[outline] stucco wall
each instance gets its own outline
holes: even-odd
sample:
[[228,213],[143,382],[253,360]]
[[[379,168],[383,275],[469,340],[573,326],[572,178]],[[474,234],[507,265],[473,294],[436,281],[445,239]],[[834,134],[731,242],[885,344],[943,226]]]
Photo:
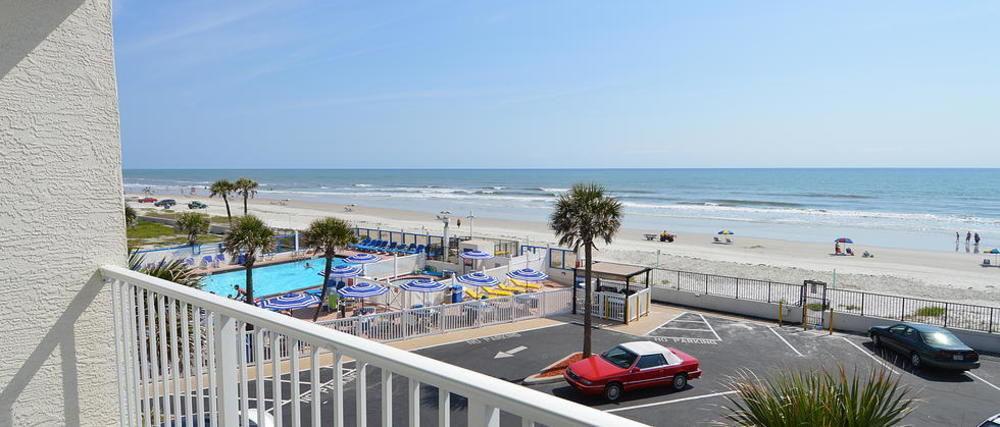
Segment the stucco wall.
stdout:
[[0,293],[0,425],[67,425],[104,426],[117,424],[118,404],[110,295],[97,275],[97,267],[105,263],[124,264],[125,252],[118,117],[113,57],[110,4],[108,0],[40,1],[0,0]]

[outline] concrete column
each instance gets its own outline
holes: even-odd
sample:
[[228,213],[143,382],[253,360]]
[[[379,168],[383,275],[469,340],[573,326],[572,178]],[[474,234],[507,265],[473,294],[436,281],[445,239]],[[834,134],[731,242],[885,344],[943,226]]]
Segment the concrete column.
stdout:
[[0,302],[0,426],[25,425],[66,425],[99,426],[118,425],[119,415],[111,289],[98,274],[99,266],[109,264],[125,265],[126,256],[118,113],[111,24],[110,0],[56,0],[52,1],[0,1],[0,195],[0,286],[5,294]]

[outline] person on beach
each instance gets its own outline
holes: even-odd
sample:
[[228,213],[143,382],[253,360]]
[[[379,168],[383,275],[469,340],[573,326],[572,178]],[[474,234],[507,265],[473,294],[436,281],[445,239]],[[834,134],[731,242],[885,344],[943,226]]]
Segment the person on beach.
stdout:
[[461,220],[460,218],[456,220],[456,224],[459,229],[461,226]]
[[977,231],[974,235],[974,243],[977,247],[979,245],[981,240],[980,236]]
[[843,252],[841,252],[840,242],[838,241],[839,242],[835,242],[835,255],[839,255]]
[[965,240],[967,245],[969,244],[972,237],[972,235],[971,231],[968,231],[966,235],[966,236]]

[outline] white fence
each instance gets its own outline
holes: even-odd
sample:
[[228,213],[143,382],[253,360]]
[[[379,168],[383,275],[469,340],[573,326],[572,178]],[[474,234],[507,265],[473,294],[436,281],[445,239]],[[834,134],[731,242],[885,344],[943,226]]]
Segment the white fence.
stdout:
[[364,265],[365,276],[380,279],[388,278],[397,275],[411,273],[418,269],[423,269],[426,255],[421,253],[419,254],[385,258],[377,262]]
[[[635,292],[627,297],[627,304],[624,294],[617,292],[594,292],[591,301],[592,315],[605,319],[626,322],[634,321],[649,314],[651,299],[651,292],[649,288],[645,288]],[[584,306],[584,296],[582,290],[578,296],[578,305]]]
[[318,322],[318,324],[349,334],[383,342],[394,341],[470,328],[480,327],[570,312],[571,308],[572,289],[560,289],[550,291],[522,294],[511,296],[383,313]]
[[[345,333],[179,285],[116,266],[106,266],[99,269],[112,295],[121,425],[154,427],[164,423],[194,425],[210,419],[210,425],[232,427],[247,421],[249,411],[256,411],[260,420],[267,413],[273,414],[277,426],[298,426],[305,417],[311,425],[379,424],[419,426],[423,411],[433,411],[439,426],[449,426],[453,415],[466,418],[469,426],[499,426],[502,412],[510,415],[521,425],[565,425],[638,426],[642,424],[502,380]],[[404,385],[405,404],[394,403],[394,382]],[[282,375],[288,375],[293,394],[283,397]],[[333,372],[327,382],[320,383],[322,367]],[[353,383],[353,398],[345,393],[348,377]],[[312,394],[319,390],[329,390],[322,400]],[[452,405],[452,396],[461,397],[465,404]],[[369,415],[368,405],[378,405],[381,410]],[[252,349],[254,363],[248,361],[246,349]],[[356,405],[353,411],[345,410],[345,401]],[[254,406],[250,405],[250,387],[254,388]],[[266,355],[264,343],[268,342],[271,349]],[[298,393],[304,385],[311,391]],[[353,363],[353,372],[344,367]]]

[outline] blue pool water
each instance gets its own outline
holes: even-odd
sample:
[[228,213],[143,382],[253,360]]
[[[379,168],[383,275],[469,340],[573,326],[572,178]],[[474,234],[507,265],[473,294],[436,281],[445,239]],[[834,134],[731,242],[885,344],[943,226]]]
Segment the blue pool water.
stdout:
[[[321,258],[253,268],[254,296],[272,295],[303,288],[322,285],[322,278],[319,274],[323,272],[326,261]],[[235,284],[245,289],[246,281],[246,272],[242,270],[234,271],[206,276],[202,281],[204,291],[211,292],[223,296],[231,297],[236,295]],[[346,265],[347,263],[341,259],[335,257],[333,266]],[[309,267],[305,267],[308,262]]]

